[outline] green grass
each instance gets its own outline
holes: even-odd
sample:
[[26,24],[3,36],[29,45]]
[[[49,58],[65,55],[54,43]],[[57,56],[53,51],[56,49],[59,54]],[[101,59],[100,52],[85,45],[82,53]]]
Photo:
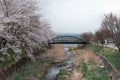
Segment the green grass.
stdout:
[[[85,80],[111,80],[109,75],[107,73],[104,68],[100,68],[95,62],[91,61],[90,60],[87,64],[85,63],[83,62],[85,61],[80,61],[79,65],[74,69],[77,69],[77,71],[81,71],[83,75],[82,78]],[[73,73],[67,70],[61,70],[59,74],[57,75],[57,79],[56,80],[68,80],[71,76],[72,74]],[[66,78],[67,76],[67,79]]]
[[120,52],[117,51],[117,50],[105,47],[95,45],[91,44],[90,44],[86,47],[92,49],[96,52],[106,57],[113,65],[120,73]]
[[10,80],[44,80],[43,77],[44,74],[47,70],[48,66],[45,65],[49,65],[53,63],[54,62],[54,58],[52,57],[48,57],[43,59],[39,59],[35,62],[32,62],[26,63],[26,65],[22,67],[19,71],[14,73],[16,75],[13,77],[14,78]]
[[83,75],[82,77],[86,80],[109,80],[109,76],[106,72],[104,68],[101,68],[98,66],[97,65],[95,62],[91,61],[90,60],[87,64],[82,61],[81,61],[78,68],[79,69],[82,71]]
[[56,76],[56,80],[65,80],[66,75],[67,77],[71,76],[71,72],[67,70],[60,70],[59,74]]

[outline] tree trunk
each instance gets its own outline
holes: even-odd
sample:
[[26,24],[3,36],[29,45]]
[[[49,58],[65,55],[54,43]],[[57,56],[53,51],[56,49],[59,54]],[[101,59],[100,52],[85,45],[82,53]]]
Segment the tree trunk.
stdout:
[[120,47],[118,47],[118,52],[120,52]]

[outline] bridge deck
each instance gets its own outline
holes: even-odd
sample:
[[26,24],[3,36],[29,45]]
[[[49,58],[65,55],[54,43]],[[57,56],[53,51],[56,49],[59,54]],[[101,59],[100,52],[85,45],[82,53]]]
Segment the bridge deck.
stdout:
[[52,41],[49,42],[49,44],[87,44],[87,42],[79,38],[71,36],[61,36],[59,37],[53,38]]

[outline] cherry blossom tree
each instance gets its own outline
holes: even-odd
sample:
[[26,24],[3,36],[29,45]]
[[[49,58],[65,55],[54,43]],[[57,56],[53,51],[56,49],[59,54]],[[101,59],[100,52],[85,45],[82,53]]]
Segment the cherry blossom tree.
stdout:
[[0,47],[0,51],[3,55],[6,54],[9,56],[11,55],[7,52],[8,49],[12,49],[15,53],[14,56],[15,60],[19,60],[17,59],[21,58],[22,52],[22,50],[24,50],[28,53],[26,55],[32,59],[33,60],[35,60],[33,53],[33,49],[38,48],[45,48],[45,47],[50,39],[51,40],[54,35],[51,29],[50,28],[49,22],[48,22],[39,15],[34,12],[37,10],[37,4],[35,0],[0,0],[0,33],[0,43],[1,41]]
[[2,16],[7,17],[11,16],[12,15],[22,15],[20,14],[24,15],[27,15],[33,13],[35,13],[33,12],[37,9],[36,0],[0,0],[0,11]]

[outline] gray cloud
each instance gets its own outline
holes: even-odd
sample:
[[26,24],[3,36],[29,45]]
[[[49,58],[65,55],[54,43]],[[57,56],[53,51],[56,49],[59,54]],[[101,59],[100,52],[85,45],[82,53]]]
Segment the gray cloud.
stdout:
[[66,33],[79,33],[91,31],[93,32],[100,27],[100,22],[104,13],[111,13],[109,12],[119,13],[120,9],[120,5],[119,7],[120,1],[118,0],[41,0],[40,5],[40,6],[42,9],[41,11],[42,15],[46,17],[51,23],[53,28],[52,28],[55,32]]

